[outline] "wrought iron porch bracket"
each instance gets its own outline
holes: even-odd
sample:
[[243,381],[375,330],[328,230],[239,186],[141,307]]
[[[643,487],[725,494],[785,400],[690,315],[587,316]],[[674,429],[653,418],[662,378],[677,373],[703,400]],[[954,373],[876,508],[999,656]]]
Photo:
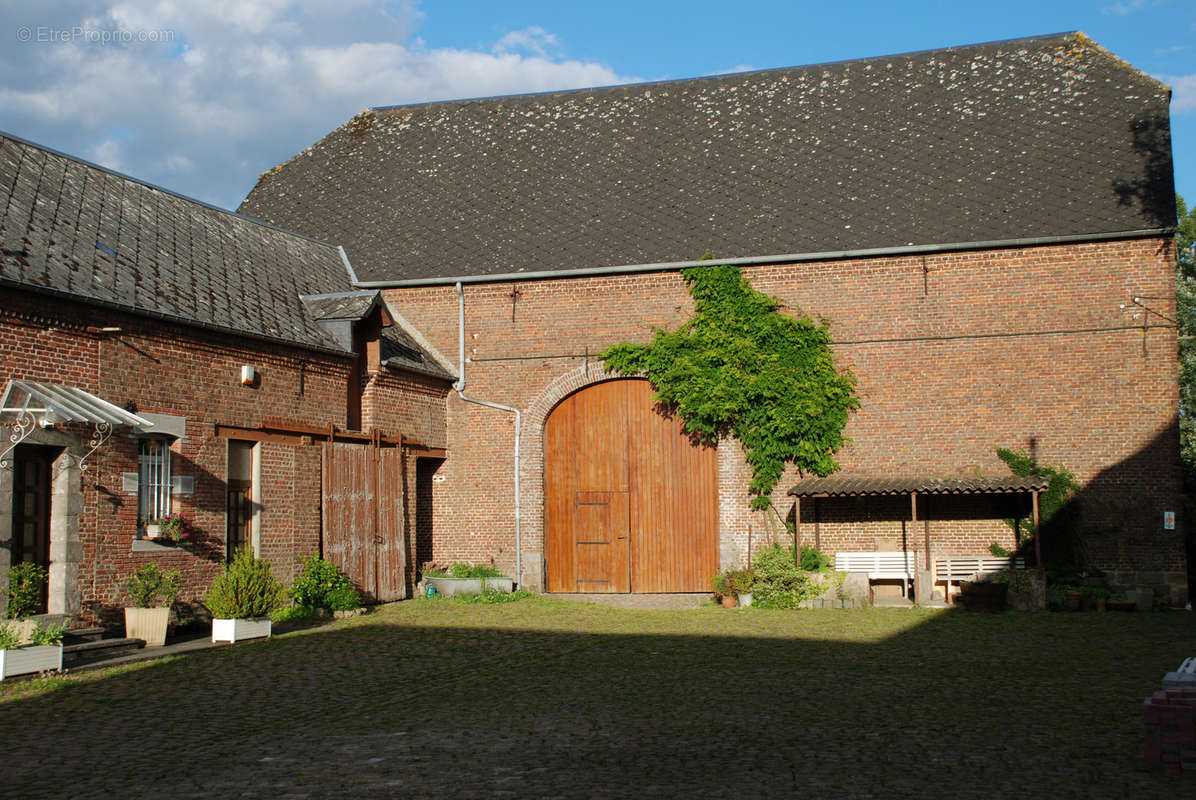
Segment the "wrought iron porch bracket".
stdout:
[[12,431],[8,437],[11,444],[0,456],[0,469],[9,469],[13,466],[10,456],[17,446],[30,436],[37,426],[36,419],[32,413],[23,410],[16,413],[12,426]]

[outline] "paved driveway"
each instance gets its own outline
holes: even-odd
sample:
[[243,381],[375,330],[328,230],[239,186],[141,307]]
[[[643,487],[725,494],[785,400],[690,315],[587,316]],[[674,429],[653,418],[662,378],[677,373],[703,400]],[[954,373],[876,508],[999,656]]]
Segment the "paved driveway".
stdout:
[[1196,642],[1192,614],[1009,614],[993,616],[897,609],[779,612],[706,608],[667,611],[624,609],[538,599],[497,606],[467,605],[454,600],[412,601],[317,630],[51,682],[6,683],[0,690],[0,797],[870,797],[927,796],[1177,797],[1191,783],[1139,771],[1142,699]]

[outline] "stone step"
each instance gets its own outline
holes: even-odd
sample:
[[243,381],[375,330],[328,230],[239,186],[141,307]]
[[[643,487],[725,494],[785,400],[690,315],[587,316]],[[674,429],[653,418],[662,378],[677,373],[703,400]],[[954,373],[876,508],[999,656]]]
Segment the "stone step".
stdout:
[[138,638],[113,638],[82,642],[75,644],[63,645],[63,664],[75,666],[84,664],[94,661],[104,660],[117,656],[135,652],[145,647],[145,641]]
[[106,629],[99,627],[76,627],[65,629],[63,637],[63,642],[65,646],[87,642],[97,641],[103,638]]

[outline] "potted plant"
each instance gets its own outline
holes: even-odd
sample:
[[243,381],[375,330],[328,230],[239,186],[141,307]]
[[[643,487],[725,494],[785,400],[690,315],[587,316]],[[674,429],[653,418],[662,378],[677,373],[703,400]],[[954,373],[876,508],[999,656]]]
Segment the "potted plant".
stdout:
[[182,544],[190,539],[193,535],[193,529],[189,521],[178,513],[145,522],[143,526],[145,531],[145,539],[160,539],[176,545]]
[[436,590],[433,594],[448,596],[460,594],[481,594],[488,591],[507,593],[513,592],[513,579],[503,576],[494,564],[457,562],[446,568],[430,562],[424,565],[423,574],[426,584]]
[[734,594],[739,606],[748,607],[752,605],[752,588],[754,584],[754,574],[749,568],[729,570],[726,574],[726,585],[730,592]]
[[729,576],[730,570],[717,573],[711,578],[711,587],[716,599],[720,602],[723,608],[732,608],[736,606],[737,600],[734,590],[729,581]]
[[7,573],[7,615],[10,619],[19,620],[35,615],[42,609],[42,591],[48,577],[46,568],[32,562],[22,562],[11,567]]
[[284,599],[283,587],[271,572],[269,562],[255,557],[247,547],[238,550],[231,561],[213,583],[203,602],[212,614],[212,642],[225,641],[234,642],[248,638],[269,637],[271,633],[270,613],[282,606]]
[[177,569],[162,570],[157,563],[150,562],[138,567],[126,583],[126,589],[134,605],[125,609],[125,619],[126,637],[143,639],[148,647],[164,646],[171,608],[177,597],[179,586],[179,573]]
[[0,625],[0,680],[14,675],[62,669],[62,640],[65,624],[51,625],[43,627],[34,623],[27,637],[18,632],[16,626],[6,623]]

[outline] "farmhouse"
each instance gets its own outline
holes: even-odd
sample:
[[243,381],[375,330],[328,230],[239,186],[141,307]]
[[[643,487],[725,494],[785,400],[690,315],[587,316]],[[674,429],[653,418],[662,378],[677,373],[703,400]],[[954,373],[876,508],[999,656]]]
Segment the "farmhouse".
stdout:
[[[444,456],[444,400],[452,377],[387,311],[376,290],[354,290],[344,255],[337,247],[223,211],[7,135],[0,137],[0,175],[4,213],[0,229],[0,387],[6,436],[0,451],[0,573],[25,560],[49,567],[48,611],[102,621],[124,605],[123,583],[140,563],[154,561],[181,569],[185,599],[199,598],[232,550],[244,544],[270,560],[283,581],[297,573],[300,557],[321,551],[322,509],[330,531],[346,529],[346,515],[363,531],[357,538],[325,537],[324,544],[376,599],[404,597],[409,557],[402,548],[416,516],[414,478],[419,457]],[[373,468],[389,496],[372,518],[351,503],[339,481],[368,476]],[[178,513],[191,523],[193,534],[180,544],[149,538],[146,523]],[[362,540],[385,532],[385,548]]]
[[[830,552],[906,551],[915,567],[1019,544],[1003,518],[1029,514],[1033,482],[1013,481],[995,449],[1010,448],[1073,471],[1083,487],[1068,511],[1070,537],[1047,540],[1047,553],[1107,571],[1117,586],[1148,586],[1174,603],[1187,600],[1178,442],[1173,239],[1175,220],[1166,87],[1077,33],[855,61],[622,87],[368,109],[262,178],[234,215],[7,136],[0,140],[0,181],[5,193],[0,318],[5,425],[29,408],[0,480],[0,559],[49,563],[51,610],[101,617],[117,603],[122,577],[147,558],[183,567],[196,598],[233,547],[248,542],[290,577],[300,556],[323,549],[376,600],[407,596],[425,561],[492,561],[527,589],[561,592],[696,592],[763,542],[796,534]],[[766,512],[750,509],[749,470],[737,439],[698,442],[655,403],[647,380],[606,372],[600,353],[684,323],[695,307],[682,271],[708,254],[739,269],[753,287],[780,300],[782,312],[826,321],[837,366],[854,374],[858,401],[832,478],[787,473]],[[146,539],[144,520],[179,511],[195,521],[196,539],[177,548]],[[75,418],[43,411],[55,398],[85,408]],[[91,450],[97,428],[112,434]]]

